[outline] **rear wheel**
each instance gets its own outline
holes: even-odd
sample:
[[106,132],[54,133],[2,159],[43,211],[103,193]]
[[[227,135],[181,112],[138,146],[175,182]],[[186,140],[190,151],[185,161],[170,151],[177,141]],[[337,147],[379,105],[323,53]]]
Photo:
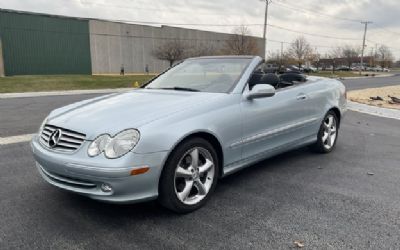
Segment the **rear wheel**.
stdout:
[[159,191],[159,200],[162,205],[176,212],[185,213],[193,211],[204,205],[215,188],[217,183],[219,166],[217,154],[211,144],[207,141],[201,138],[193,138],[181,143],[171,154],[166,163],[161,177]]
[[331,152],[334,148],[336,144],[338,134],[339,126],[339,122],[335,112],[331,111],[329,111],[326,115],[320,127],[318,134],[317,142],[313,145],[312,144],[312,149],[317,152],[322,153],[327,153]]

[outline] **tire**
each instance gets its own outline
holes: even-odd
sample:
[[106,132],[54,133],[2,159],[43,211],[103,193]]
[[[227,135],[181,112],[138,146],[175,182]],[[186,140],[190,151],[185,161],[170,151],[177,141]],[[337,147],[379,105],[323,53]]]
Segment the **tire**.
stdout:
[[[325,116],[321,124],[320,128],[318,132],[317,141],[315,144],[311,145],[311,149],[315,152],[320,153],[329,153],[333,151],[336,145],[339,129],[339,121],[337,116],[334,111],[330,110]],[[329,126],[331,121],[333,121],[332,122],[331,126]]]
[[[165,165],[160,179],[159,188],[159,202],[165,207],[177,213],[188,213],[200,208],[206,203],[216,187],[219,173],[218,155],[212,145],[207,141],[201,138],[191,138],[180,143],[172,152],[168,158]],[[196,162],[196,154],[197,156],[197,165]]]

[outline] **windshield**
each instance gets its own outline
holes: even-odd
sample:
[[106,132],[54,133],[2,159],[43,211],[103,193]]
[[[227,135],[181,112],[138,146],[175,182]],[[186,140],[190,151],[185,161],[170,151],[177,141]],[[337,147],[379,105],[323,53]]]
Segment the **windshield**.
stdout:
[[187,60],[169,70],[148,84],[145,88],[152,89],[169,89],[185,91],[195,91],[219,93],[226,93],[230,91],[237,82],[244,71],[251,61],[251,58],[200,58],[198,59],[193,59]]

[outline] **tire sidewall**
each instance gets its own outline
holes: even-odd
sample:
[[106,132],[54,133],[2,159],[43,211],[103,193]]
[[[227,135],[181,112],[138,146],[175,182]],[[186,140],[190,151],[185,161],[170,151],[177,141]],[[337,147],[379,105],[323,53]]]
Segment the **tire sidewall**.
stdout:
[[[199,208],[205,204],[215,189],[218,180],[219,170],[220,169],[218,156],[215,150],[211,144],[207,141],[201,138],[191,138],[180,143],[171,153],[166,162],[160,179],[159,190],[159,200],[161,204],[170,209],[176,212],[181,213],[187,213],[195,210]],[[208,150],[213,158],[214,162],[215,173],[213,182],[211,187],[208,193],[201,201],[196,204],[192,205],[187,205],[180,201],[176,194],[174,182],[175,182],[175,173],[177,166],[183,155],[191,149],[196,147],[200,147],[204,148]]]

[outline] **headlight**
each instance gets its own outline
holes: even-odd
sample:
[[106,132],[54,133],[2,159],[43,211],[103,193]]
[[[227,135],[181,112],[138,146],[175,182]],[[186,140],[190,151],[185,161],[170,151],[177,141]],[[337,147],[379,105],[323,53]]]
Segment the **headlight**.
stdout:
[[125,130],[119,133],[115,137],[111,137],[108,135],[102,135],[96,138],[89,146],[88,151],[88,155],[92,157],[99,155],[103,152],[107,158],[113,159],[118,158],[124,155],[130,151],[135,147],[139,140],[140,136],[139,131],[132,129],[128,129],[130,130]]
[[98,137],[90,144],[90,145],[88,149],[88,155],[91,157],[97,156],[103,152],[106,146],[109,142],[111,139],[112,138],[108,135],[102,135]]

